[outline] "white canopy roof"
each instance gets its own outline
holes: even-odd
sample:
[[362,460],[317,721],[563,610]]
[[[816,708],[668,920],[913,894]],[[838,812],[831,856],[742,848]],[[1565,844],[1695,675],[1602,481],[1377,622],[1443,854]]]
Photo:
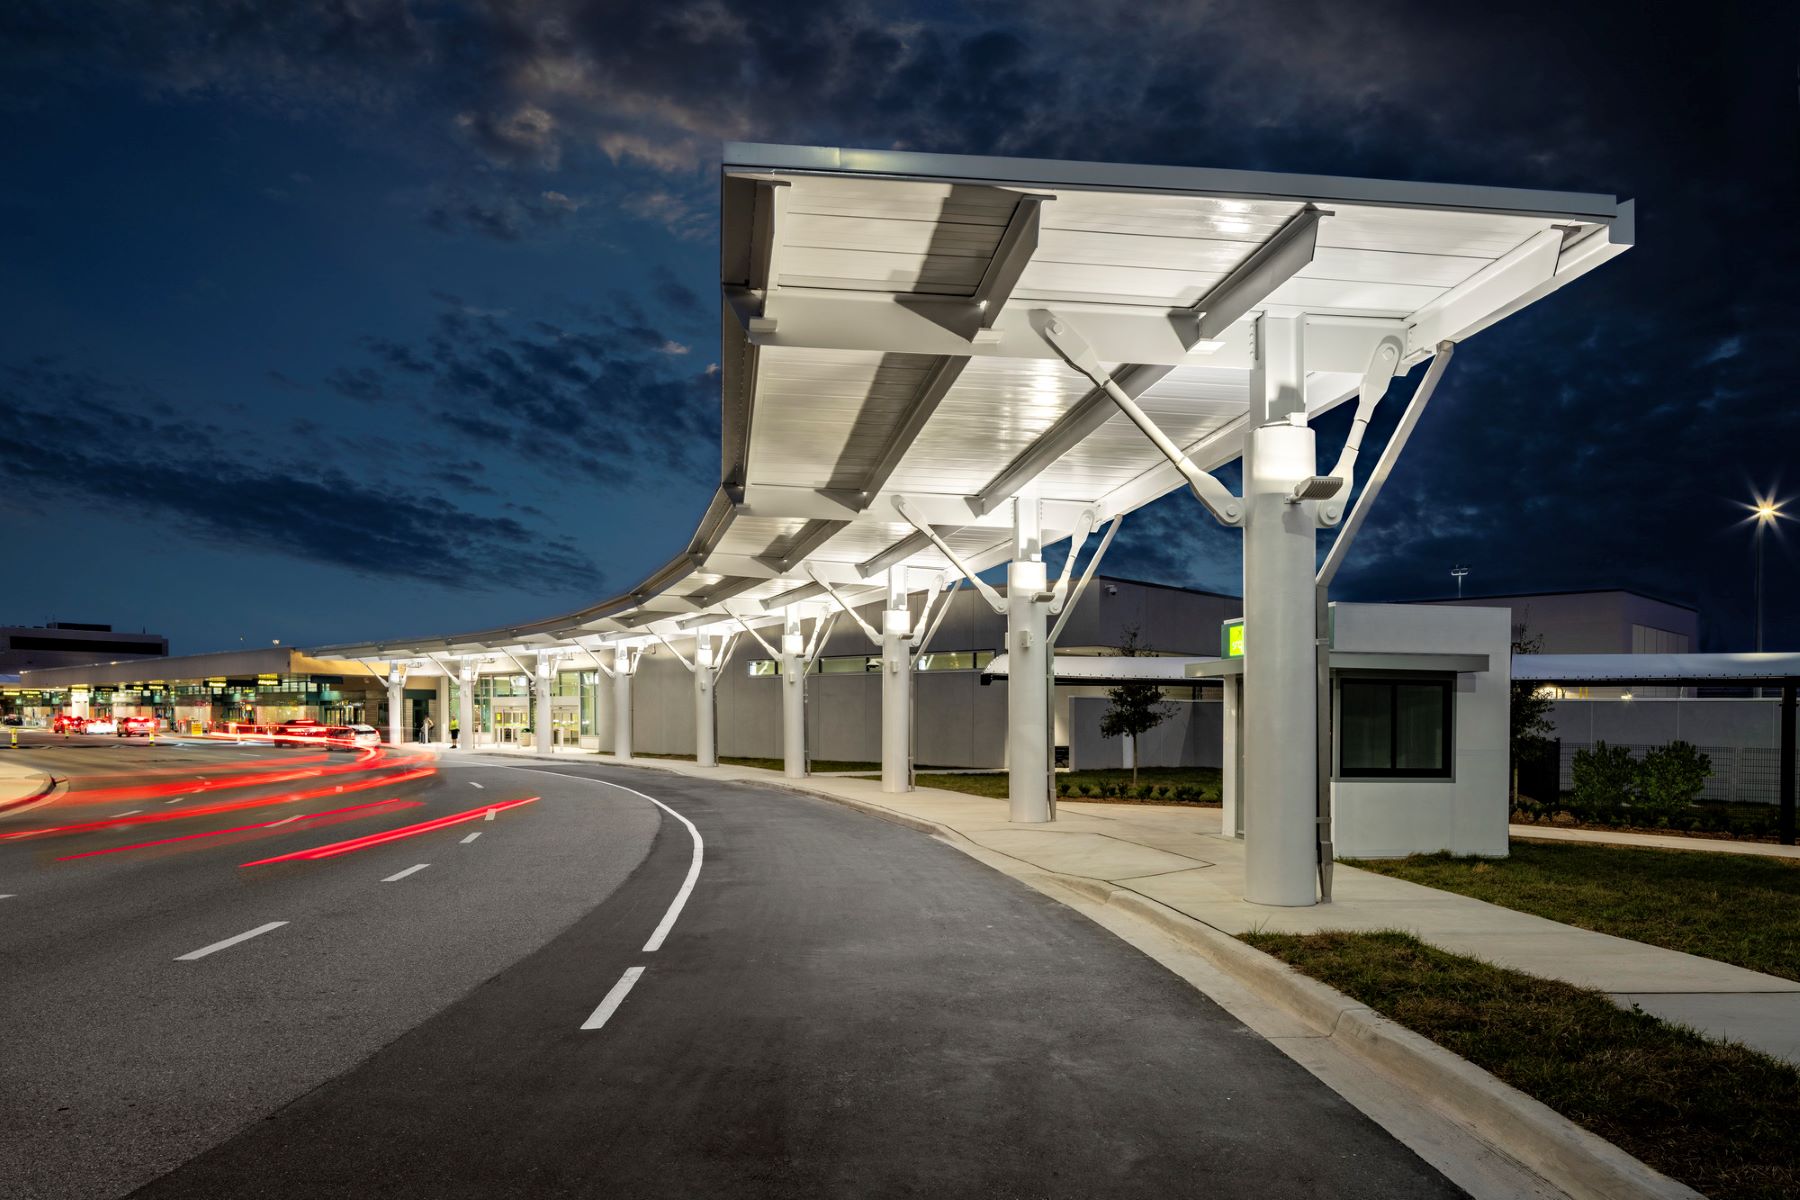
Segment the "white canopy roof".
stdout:
[[1402,371],[1576,278],[1632,244],[1633,207],[1610,196],[1229,171],[735,144],[724,155],[721,210],[722,481],[686,549],[630,591],[577,612],[507,628],[332,648],[333,656],[460,655],[683,633],[741,615],[753,621],[824,594],[814,574],[854,603],[877,596],[885,569],[900,565],[915,590],[959,572],[895,507],[898,496],[977,573],[1009,556],[1010,499],[1027,490],[1044,501],[1044,543],[1068,536],[1087,514],[1103,522],[1182,486],[1182,476],[1088,379],[1060,359],[1040,331],[1050,312],[1076,323],[1120,384],[1203,470],[1239,457],[1247,417],[1254,317],[1304,316],[1307,408],[1316,415],[1355,394],[1373,338],[1394,334],[1406,347]]
[[1736,683],[1800,679],[1800,653],[1771,652],[1747,653],[1518,654],[1513,656],[1513,677],[1518,680],[1552,683]]

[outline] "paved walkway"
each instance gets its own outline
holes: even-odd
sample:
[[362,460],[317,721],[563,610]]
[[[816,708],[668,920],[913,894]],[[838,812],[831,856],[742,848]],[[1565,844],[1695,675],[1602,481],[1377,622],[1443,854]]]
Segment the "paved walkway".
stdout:
[[1515,825],[1508,826],[1512,837],[1524,839],[1739,854],[1800,859],[1800,847],[1768,843],[1694,837],[1567,828],[1531,824]]
[[[1005,801],[927,788],[899,795],[883,793],[876,780],[834,777],[787,780],[779,772],[736,766],[702,768],[684,760],[634,759],[633,765],[720,780],[793,787],[947,827],[972,843],[1049,872],[1098,880],[1139,893],[1227,933],[1404,929],[1450,952],[1476,956],[1505,967],[1605,991],[1619,1002],[1800,1063],[1800,983],[1711,960],[1578,928],[1459,895],[1340,865],[1334,874],[1334,903],[1306,908],[1265,907],[1242,900],[1243,842],[1222,835],[1219,809],[1059,801],[1057,821],[1042,827],[1010,824]],[[607,762],[611,755],[566,751],[559,755]]]

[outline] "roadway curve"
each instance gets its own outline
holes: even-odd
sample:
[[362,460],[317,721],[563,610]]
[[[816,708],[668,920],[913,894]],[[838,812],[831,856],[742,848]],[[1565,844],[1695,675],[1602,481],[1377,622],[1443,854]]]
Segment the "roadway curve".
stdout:
[[[287,826],[64,862],[66,855],[147,840],[142,827],[7,839],[17,829],[69,823],[74,798],[0,820],[1,991],[0,1194],[24,1198],[404,1196],[1044,1196],[1445,1197],[1461,1193],[1301,1068],[1160,966],[1071,911],[926,836],[796,794],[560,759],[550,764],[449,755],[433,776],[363,793],[421,802],[337,826]],[[542,799],[480,820],[333,857],[242,868],[238,863],[531,795]],[[705,840],[699,879],[657,950],[645,950],[693,873],[695,837]],[[287,924],[192,961],[176,958],[277,920]],[[236,813],[168,822],[183,832],[245,823]],[[251,753],[159,748],[160,755]]]

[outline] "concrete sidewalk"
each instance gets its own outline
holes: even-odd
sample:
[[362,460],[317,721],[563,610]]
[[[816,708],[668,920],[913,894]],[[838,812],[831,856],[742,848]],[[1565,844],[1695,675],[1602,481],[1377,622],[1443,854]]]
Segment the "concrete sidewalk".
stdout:
[[1530,824],[1509,826],[1510,836],[1522,839],[1645,848],[1670,849],[1800,859],[1800,847],[1770,843],[1682,836],[1568,828]]
[[[976,845],[1053,874],[1098,881],[1142,895],[1230,935],[1256,930],[1279,932],[1404,929],[1445,950],[1609,993],[1619,1002],[1800,1064],[1800,984],[1704,958],[1590,931],[1446,892],[1340,865],[1335,872],[1333,904],[1279,909],[1242,900],[1243,842],[1221,836],[1219,809],[1058,801],[1058,820],[1042,827],[1012,825],[1004,801],[926,788],[899,795],[883,793],[876,780],[832,777],[790,780],[775,771],[733,766],[702,768],[678,759],[635,759],[630,765],[713,779],[786,787],[884,812],[907,824],[942,827]],[[566,751],[555,757],[614,762],[611,755]]]

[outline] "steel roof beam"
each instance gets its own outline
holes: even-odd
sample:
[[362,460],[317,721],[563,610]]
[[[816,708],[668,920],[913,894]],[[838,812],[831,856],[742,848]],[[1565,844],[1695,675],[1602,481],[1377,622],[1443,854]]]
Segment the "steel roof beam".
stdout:
[[846,520],[813,519],[794,537],[780,554],[756,555],[756,561],[766,566],[778,575],[789,571],[826,543],[850,523]]
[[[1105,387],[1095,387],[968,501],[977,516],[993,513],[1025,486],[1091,434],[1119,414]],[[1121,368],[1114,376],[1117,385],[1135,400],[1174,370],[1172,366],[1156,364],[1131,364]]]

